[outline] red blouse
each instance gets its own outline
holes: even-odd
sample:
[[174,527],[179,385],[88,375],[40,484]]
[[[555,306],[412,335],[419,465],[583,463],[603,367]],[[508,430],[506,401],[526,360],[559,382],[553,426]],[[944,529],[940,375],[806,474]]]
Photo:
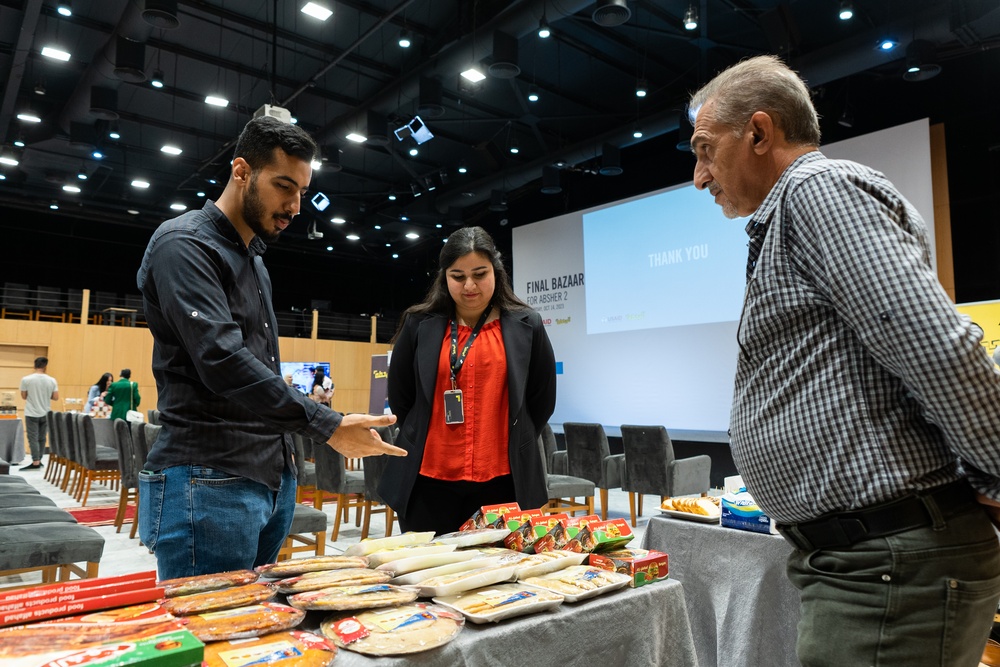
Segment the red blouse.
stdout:
[[[509,407],[506,359],[499,318],[484,325],[471,347],[457,378],[457,387],[463,391],[464,424],[445,424],[443,392],[451,389],[450,370],[450,350],[451,326],[447,327],[440,353],[431,415],[420,472],[424,476],[447,481],[487,481],[499,476],[511,474],[508,449],[509,425]],[[459,325],[458,330],[458,351],[462,350],[472,331],[471,327]]]

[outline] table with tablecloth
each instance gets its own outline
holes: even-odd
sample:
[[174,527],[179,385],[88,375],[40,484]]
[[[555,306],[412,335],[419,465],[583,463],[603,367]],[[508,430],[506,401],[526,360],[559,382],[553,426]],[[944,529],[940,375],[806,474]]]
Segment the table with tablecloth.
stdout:
[[799,616],[799,594],[785,576],[786,561],[793,548],[779,536],[756,533],[670,517],[659,516],[650,518],[643,537],[642,547],[668,552],[670,577],[683,585],[688,612],[700,666],[708,667],[799,667],[795,652],[796,628]]
[[23,421],[19,418],[5,418],[0,420],[0,459],[4,460],[12,464],[20,464],[25,457],[26,453],[23,426]]
[[[338,653],[335,664],[348,667],[431,665],[436,666],[557,665],[585,664],[598,666],[671,667],[694,667],[698,664],[681,586],[677,581],[665,580],[634,589],[628,588],[575,603],[564,603],[555,610],[481,625],[468,622],[458,636],[447,645],[419,653],[391,658],[374,658],[342,649]],[[311,612],[305,623],[318,623],[319,612]]]

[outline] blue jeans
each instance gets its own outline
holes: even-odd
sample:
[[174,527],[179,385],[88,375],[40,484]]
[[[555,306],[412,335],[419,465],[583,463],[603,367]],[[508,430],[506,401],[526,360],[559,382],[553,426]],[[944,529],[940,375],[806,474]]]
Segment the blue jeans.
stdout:
[[[40,461],[43,454],[46,443],[47,433],[47,417],[35,417],[25,416],[25,426],[31,457],[33,462]],[[20,463],[19,459],[11,463]]]
[[294,512],[296,481],[293,473],[286,466],[279,491],[272,491],[264,484],[199,465],[173,466],[157,472],[142,471],[139,476],[139,509],[138,528],[141,541],[156,555],[159,580],[252,568],[274,562],[290,528]]
[[803,667],[932,667],[976,667],[991,627],[1000,592],[1000,548],[996,534],[983,509],[976,505],[934,526],[915,529],[894,535],[866,540],[844,549],[824,549],[816,551],[793,551],[788,562],[788,577],[801,593],[801,615],[798,627],[797,653]]

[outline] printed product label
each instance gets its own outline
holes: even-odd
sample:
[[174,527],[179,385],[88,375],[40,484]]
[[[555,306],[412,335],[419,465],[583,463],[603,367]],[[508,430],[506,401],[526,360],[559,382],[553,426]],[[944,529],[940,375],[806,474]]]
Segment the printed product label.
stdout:
[[289,641],[279,641],[251,647],[243,647],[219,653],[219,657],[227,667],[248,667],[252,665],[269,664],[281,660],[301,656],[302,652]]

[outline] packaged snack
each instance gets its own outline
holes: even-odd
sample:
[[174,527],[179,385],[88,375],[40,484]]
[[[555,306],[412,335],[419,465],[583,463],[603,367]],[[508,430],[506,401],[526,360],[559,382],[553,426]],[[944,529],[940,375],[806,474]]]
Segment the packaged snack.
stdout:
[[389,609],[382,609],[364,612],[349,617],[333,616],[322,622],[321,627],[323,634],[333,640],[339,647],[363,654],[380,656],[412,654],[441,646],[451,641],[463,627],[465,619],[462,615],[441,606],[425,603],[416,603]]
[[276,591],[272,584],[254,583],[226,589],[169,598],[163,602],[163,607],[172,614],[180,616],[238,607],[263,602],[273,597]]
[[777,534],[775,521],[766,515],[756,503],[748,492],[742,492],[734,494],[724,494],[721,499],[721,525],[732,528],[768,534]]
[[474,550],[456,551],[420,555],[391,561],[378,566],[376,570],[388,571],[394,574],[394,576],[443,565],[471,560],[480,556],[479,552]]
[[204,667],[327,667],[332,663],[337,651],[336,645],[330,640],[315,634],[296,630],[271,633],[258,638],[229,641],[217,641],[206,644],[204,651]]
[[512,581],[514,577],[515,565],[509,564],[503,564],[483,567],[472,570],[435,577],[425,580],[418,585],[421,597],[448,596],[483,586]]
[[474,513],[472,517],[462,524],[460,531],[488,528],[498,528],[504,525],[505,517],[508,513],[520,511],[520,506],[515,502],[502,504],[483,506]]
[[388,582],[393,576],[391,572],[378,571],[365,568],[353,568],[349,569],[314,572],[307,573],[303,575],[275,582],[278,591],[285,594],[293,594],[322,589],[333,586],[354,586],[376,584]]
[[596,567],[581,565],[570,567],[559,571],[537,577],[526,578],[523,583],[544,588],[555,592],[563,596],[567,602],[575,602],[616,590],[627,586],[632,577],[620,573],[607,571]]
[[463,530],[438,536],[434,539],[434,543],[439,544],[455,544],[457,548],[461,548],[484,545],[493,545],[502,544],[503,538],[507,536],[510,532],[505,526],[500,528],[488,528]]
[[587,554],[568,551],[557,550],[543,552],[525,556],[524,560],[517,564],[515,575],[518,580],[522,580],[560,570],[570,566],[579,565],[587,558]]
[[184,628],[191,632],[200,640],[205,642],[255,637],[277,631],[285,630],[296,627],[305,618],[305,612],[287,605],[265,602],[258,605],[252,605],[225,610],[185,616],[180,621]]
[[399,535],[382,538],[368,538],[357,544],[351,545],[344,551],[344,556],[363,556],[381,550],[390,549],[398,547],[429,543],[434,538],[434,531],[427,532],[410,532]]
[[547,533],[562,520],[568,519],[568,515],[564,514],[532,516],[508,535],[504,540],[504,545],[510,549],[527,553],[534,553],[534,543]]
[[577,536],[568,542],[564,549],[581,552],[610,551],[622,547],[628,543],[634,536],[626,520],[619,518],[605,521],[592,522],[581,528]]
[[237,570],[228,572],[171,579],[158,582],[158,586],[165,588],[165,597],[172,597],[227,588],[244,585],[256,582],[259,576],[256,572],[248,570]]
[[406,588],[388,584],[377,584],[368,586],[333,587],[289,596],[288,603],[296,608],[310,610],[344,610],[363,609],[393,606],[414,601],[417,597],[417,590],[410,588]]
[[301,575],[309,572],[353,568],[368,568],[368,562],[366,557],[326,556],[312,557],[291,559],[257,567],[256,572],[264,576],[272,578],[283,578]]
[[375,568],[386,563],[401,559],[427,555],[451,552],[456,550],[455,544],[440,544],[432,543],[422,545],[404,546],[387,549],[371,553],[367,556],[370,568]]
[[554,550],[565,550],[570,541],[578,535],[580,530],[585,526],[601,520],[598,515],[585,515],[578,517],[568,517],[552,527],[548,533],[537,540],[534,545],[535,553]]
[[476,623],[497,622],[506,618],[544,611],[558,607],[563,601],[563,596],[548,590],[518,583],[484,587],[454,595],[434,598],[433,602],[459,611],[470,621]]
[[588,561],[590,565],[611,571],[614,571],[631,576],[630,587],[637,587],[667,578],[669,570],[668,565],[668,555],[660,551],[640,549],[621,549],[600,554],[591,554]]
[[413,585],[418,584],[430,578],[498,565],[502,562],[499,557],[484,558],[478,557],[471,560],[463,561],[416,571],[396,576],[390,582],[397,585]]

